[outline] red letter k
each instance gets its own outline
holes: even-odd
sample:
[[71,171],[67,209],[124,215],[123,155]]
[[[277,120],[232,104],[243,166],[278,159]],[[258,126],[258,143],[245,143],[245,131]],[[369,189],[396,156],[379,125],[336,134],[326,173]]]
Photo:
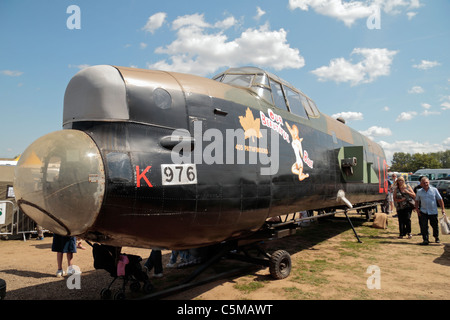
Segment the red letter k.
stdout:
[[153,187],[152,185],[145,175],[145,174],[151,167],[152,166],[147,166],[145,170],[141,173],[140,172],[139,166],[136,166],[136,175],[137,187],[140,187],[140,179],[143,178],[149,187]]

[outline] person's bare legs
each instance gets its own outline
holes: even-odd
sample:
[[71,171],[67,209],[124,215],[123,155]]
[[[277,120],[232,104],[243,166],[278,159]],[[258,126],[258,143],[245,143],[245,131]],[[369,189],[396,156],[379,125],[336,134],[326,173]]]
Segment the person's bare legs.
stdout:
[[64,274],[64,272],[62,268],[63,257],[63,253],[61,252],[57,252],[57,263],[58,269],[56,275],[58,277],[62,277]]
[[58,270],[62,270],[63,254],[64,253],[58,252],[57,253],[57,262]]
[[73,266],[72,265],[73,253],[67,253],[68,268],[69,267]]

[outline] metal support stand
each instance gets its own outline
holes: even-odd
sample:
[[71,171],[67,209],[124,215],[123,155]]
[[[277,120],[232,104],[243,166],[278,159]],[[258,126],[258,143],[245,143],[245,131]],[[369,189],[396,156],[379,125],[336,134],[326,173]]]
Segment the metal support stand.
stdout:
[[225,278],[245,273],[246,273],[256,268],[254,265],[248,266],[238,267],[213,276],[207,278],[202,280],[194,281],[198,276],[204,272],[213,265],[218,262],[221,258],[226,257],[229,253],[234,247],[226,244],[221,248],[218,247],[219,251],[209,259],[203,263],[195,270],[183,281],[179,285],[157,292],[153,293],[137,298],[139,300],[146,300],[159,299],[198,286],[217,280],[221,278]]
[[359,243],[363,243],[362,242],[359,237],[347,213],[348,210],[345,210],[344,213],[356,237]]

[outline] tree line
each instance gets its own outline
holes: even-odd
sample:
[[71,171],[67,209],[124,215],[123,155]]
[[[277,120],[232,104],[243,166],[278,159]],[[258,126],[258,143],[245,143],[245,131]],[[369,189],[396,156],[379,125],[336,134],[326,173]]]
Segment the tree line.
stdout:
[[450,168],[450,149],[445,151],[436,152],[430,153],[417,153],[413,154],[401,152],[397,152],[393,154],[393,158],[391,168],[390,166],[390,171],[405,172],[414,172],[420,169],[425,169],[423,168],[431,169]]

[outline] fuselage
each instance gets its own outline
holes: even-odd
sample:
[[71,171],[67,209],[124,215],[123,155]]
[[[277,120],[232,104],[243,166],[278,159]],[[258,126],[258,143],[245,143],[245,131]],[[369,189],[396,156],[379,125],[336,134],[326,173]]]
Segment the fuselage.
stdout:
[[[176,249],[199,247],[250,235],[261,228],[268,218],[298,211],[334,208],[343,205],[336,202],[337,191],[344,190],[350,203],[368,203],[383,200],[386,192],[386,165],[384,153],[381,147],[341,122],[319,112],[313,101],[284,81],[258,68],[230,69],[213,80],[187,74],[107,66],[96,66],[81,71],[71,80],[66,90],[64,105],[63,130],[41,137],[25,151],[17,165],[15,183],[16,199],[21,209],[38,223],[56,233],[79,236],[115,246],[154,247]],[[225,83],[227,76],[245,79],[248,83],[236,81]],[[276,90],[284,100],[277,101]]]

